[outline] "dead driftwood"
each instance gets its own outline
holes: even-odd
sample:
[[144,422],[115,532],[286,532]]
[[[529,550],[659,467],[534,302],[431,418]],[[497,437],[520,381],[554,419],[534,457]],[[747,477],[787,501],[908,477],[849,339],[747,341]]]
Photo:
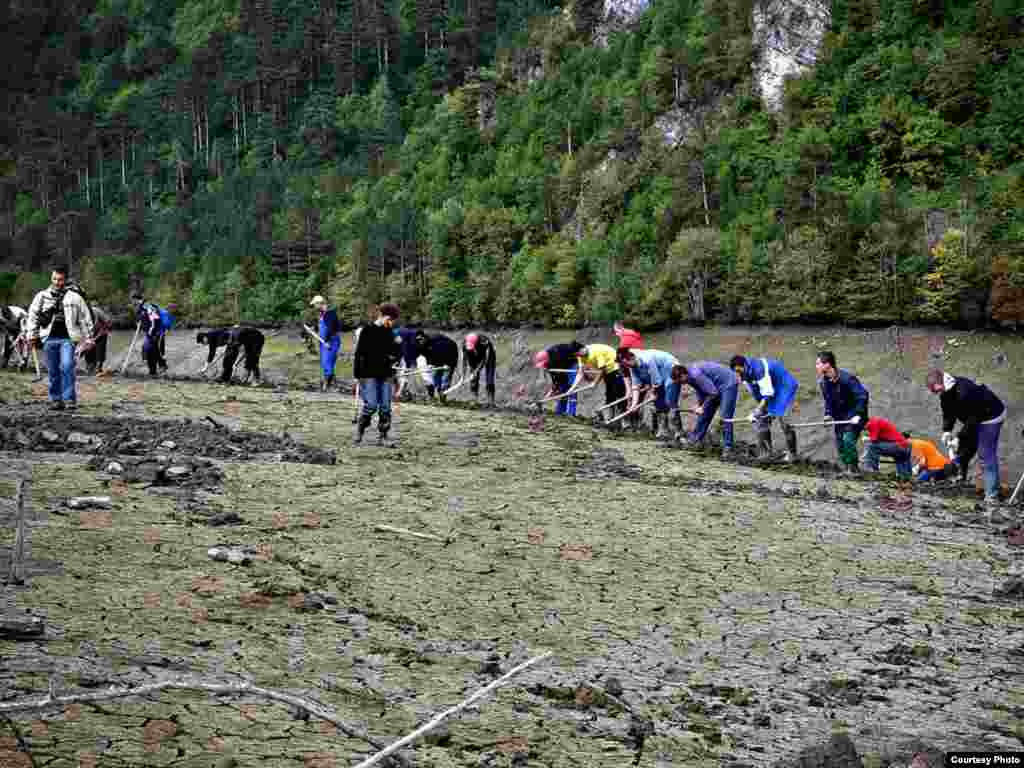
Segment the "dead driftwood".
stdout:
[[16,487],[15,510],[16,519],[15,524],[15,540],[11,553],[9,581],[15,584],[22,584],[24,575],[23,566],[27,535],[27,530],[25,518],[26,498],[28,494],[29,481],[23,478],[18,478]]
[[419,533],[403,528],[382,524],[376,524],[373,530],[390,532],[407,535],[418,538],[437,541],[448,544],[447,539],[430,534]]
[[363,761],[357,764],[354,768],[367,768],[394,754],[398,750],[437,727],[443,721],[452,715],[456,714],[507,682],[526,669],[535,664],[552,656],[553,652],[549,651],[526,661],[479,690],[457,705],[441,712],[424,725]]
[[362,729],[341,720],[325,707],[315,702],[293,695],[244,683],[220,683],[195,679],[172,679],[130,688],[112,687],[104,691],[56,696],[52,689],[45,698],[0,703],[0,717],[26,712],[36,712],[73,704],[92,703],[136,696],[143,696],[170,689],[181,690],[203,691],[217,695],[240,695],[255,696],[290,705],[334,725],[347,736],[364,741],[404,766],[410,766],[409,761],[400,755],[393,754],[405,744],[385,746]]

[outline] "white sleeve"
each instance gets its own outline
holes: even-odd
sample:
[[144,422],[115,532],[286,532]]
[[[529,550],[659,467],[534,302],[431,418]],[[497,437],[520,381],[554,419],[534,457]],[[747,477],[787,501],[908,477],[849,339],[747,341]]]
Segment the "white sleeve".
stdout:
[[762,359],[762,363],[764,367],[764,377],[757,382],[758,387],[763,398],[770,398],[775,394],[771,379],[768,363],[766,359]]

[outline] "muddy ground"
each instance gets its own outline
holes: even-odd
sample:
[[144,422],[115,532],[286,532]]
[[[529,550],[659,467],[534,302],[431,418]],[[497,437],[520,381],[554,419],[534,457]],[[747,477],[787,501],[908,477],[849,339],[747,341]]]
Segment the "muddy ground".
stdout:
[[[315,360],[294,341],[268,341],[264,388],[221,387],[187,379],[188,347],[171,346],[172,379],[151,382],[140,376],[83,379],[78,412],[58,417],[44,409],[45,389],[23,374],[0,372],[0,498],[11,498],[16,473],[31,477],[29,544],[23,583],[5,583],[6,616],[43,616],[44,635],[0,641],[0,703],[64,693],[188,676],[250,682],[313,699],[386,744],[532,655],[553,650],[554,656],[450,721],[444,730],[403,753],[415,766],[640,766],[911,765],[939,765],[945,749],[1021,749],[1024,744],[1024,548],[1009,524],[988,519],[971,488],[902,489],[892,482],[836,480],[824,463],[830,447],[816,435],[823,456],[796,468],[732,463],[593,428],[587,418],[535,417],[519,389],[543,386],[528,369],[513,370],[533,342],[510,337],[498,409],[404,403],[397,407],[392,447],[350,446],[352,400],[346,394],[315,392]],[[348,766],[374,751],[365,743],[283,705],[258,699],[168,691],[157,696],[46,710],[0,721],[0,766]],[[8,575],[13,532],[11,504],[0,501],[0,578]],[[72,509],[69,499],[107,495],[111,508]],[[434,535],[438,542],[375,528],[378,523]],[[218,545],[246,554],[235,563],[210,556]]]

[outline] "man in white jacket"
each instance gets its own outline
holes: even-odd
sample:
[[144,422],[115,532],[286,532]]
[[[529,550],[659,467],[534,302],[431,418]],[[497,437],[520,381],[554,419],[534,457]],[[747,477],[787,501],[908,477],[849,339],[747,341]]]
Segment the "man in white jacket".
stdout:
[[76,366],[76,346],[80,343],[92,339],[94,332],[92,316],[88,306],[81,294],[66,287],[67,271],[66,267],[57,267],[52,271],[50,287],[39,292],[34,298],[28,311],[27,336],[34,348],[43,348],[49,377],[49,397],[52,410],[74,409],[77,403],[75,370]]

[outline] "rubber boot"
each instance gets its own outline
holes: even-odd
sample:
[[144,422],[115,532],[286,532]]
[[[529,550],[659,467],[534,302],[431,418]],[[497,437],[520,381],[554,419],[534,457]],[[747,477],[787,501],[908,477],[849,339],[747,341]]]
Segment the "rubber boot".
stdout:
[[495,398],[495,392],[488,392],[488,406],[492,409],[496,407]]
[[667,426],[668,414],[664,414],[656,412],[652,416],[652,432],[655,438],[660,440],[667,438],[669,434]]
[[669,422],[674,434],[674,439],[678,442],[685,440],[685,433],[683,427],[682,415],[680,410],[675,409],[670,412],[669,418]]
[[356,446],[362,441],[365,431],[370,425],[372,420],[372,416],[364,414],[361,414],[357,427],[357,431],[353,441]]
[[435,397],[435,387],[432,385],[427,385],[427,391],[430,398],[430,399],[434,399]]
[[327,378],[323,376],[321,377],[320,392],[324,394],[327,390]]
[[770,459],[772,454],[772,438],[770,428],[768,429],[758,429],[757,433],[758,447],[758,459],[762,461],[766,461]]
[[783,431],[786,443],[786,453],[783,460],[789,463],[793,463],[797,461],[797,437],[795,429],[791,427],[785,427]]
[[391,424],[391,414],[381,414],[378,419],[378,437],[377,444],[381,446],[387,445],[387,437]]

